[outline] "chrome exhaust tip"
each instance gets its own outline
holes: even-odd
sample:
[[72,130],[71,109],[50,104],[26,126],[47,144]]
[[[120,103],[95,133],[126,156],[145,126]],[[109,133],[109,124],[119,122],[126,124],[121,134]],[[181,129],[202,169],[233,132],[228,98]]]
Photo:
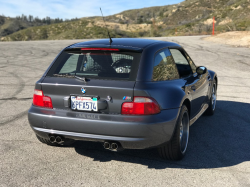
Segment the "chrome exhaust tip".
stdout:
[[59,136],[57,136],[55,140],[56,142],[56,143],[60,144],[64,142],[62,138]]
[[50,136],[49,139],[50,142],[53,143],[57,140],[56,139],[54,136]]
[[104,146],[105,149],[110,149],[110,143],[108,142],[104,142],[103,146]]
[[117,151],[119,146],[118,145],[117,143],[112,143],[111,146],[111,150],[113,151]]

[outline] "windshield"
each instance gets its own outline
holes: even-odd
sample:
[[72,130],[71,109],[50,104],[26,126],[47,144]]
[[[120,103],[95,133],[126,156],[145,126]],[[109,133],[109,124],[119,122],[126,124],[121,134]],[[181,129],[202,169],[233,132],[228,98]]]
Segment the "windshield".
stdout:
[[140,53],[124,52],[107,52],[101,51],[85,52],[80,54],[70,53],[64,51],[54,63],[49,71],[46,76],[67,77],[71,78],[75,76],[90,78],[103,79],[112,79],[117,80],[115,79],[135,80],[136,78],[139,63],[140,59]]

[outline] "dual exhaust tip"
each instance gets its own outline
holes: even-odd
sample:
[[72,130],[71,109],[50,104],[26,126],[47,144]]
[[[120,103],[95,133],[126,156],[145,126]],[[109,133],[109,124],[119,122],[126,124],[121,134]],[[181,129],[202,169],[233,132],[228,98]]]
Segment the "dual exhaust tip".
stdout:
[[[113,142],[104,142],[103,146],[105,147],[103,148],[113,151],[117,151],[122,149],[122,148],[119,143]],[[52,143],[56,143],[61,144],[64,142],[64,138],[60,136],[53,136],[53,135],[49,137],[49,141]]]
[[62,144],[64,142],[64,138],[60,136],[51,136],[50,135],[49,140],[51,143],[55,143]]
[[120,147],[119,143],[114,142],[110,143],[112,142],[104,142],[103,146],[105,147],[103,148],[113,151],[117,151],[121,149],[121,145]]

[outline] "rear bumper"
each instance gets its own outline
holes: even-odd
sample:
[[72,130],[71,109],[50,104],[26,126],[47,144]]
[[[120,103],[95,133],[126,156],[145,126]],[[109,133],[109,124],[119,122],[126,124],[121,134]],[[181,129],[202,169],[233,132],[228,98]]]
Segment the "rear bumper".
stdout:
[[157,146],[170,140],[174,131],[175,126],[179,111],[179,108],[176,109],[164,110],[159,114],[146,116],[137,116],[119,115],[92,113],[76,112],[69,110],[47,109],[31,106],[31,107],[28,113],[28,119],[31,126],[37,135],[48,139],[49,134],[63,135],[66,138],[77,140],[98,141],[102,142],[105,141],[119,141],[124,149],[143,149]]

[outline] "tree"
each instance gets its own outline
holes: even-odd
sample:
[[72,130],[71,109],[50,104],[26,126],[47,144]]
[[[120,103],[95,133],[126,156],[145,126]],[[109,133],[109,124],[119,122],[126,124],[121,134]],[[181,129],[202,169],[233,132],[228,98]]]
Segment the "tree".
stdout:
[[41,32],[41,39],[47,39],[48,38],[48,34],[47,29],[42,29]]
[[46,19],[46,24],[51,24],[51,20],[50,17],[47,16]]

